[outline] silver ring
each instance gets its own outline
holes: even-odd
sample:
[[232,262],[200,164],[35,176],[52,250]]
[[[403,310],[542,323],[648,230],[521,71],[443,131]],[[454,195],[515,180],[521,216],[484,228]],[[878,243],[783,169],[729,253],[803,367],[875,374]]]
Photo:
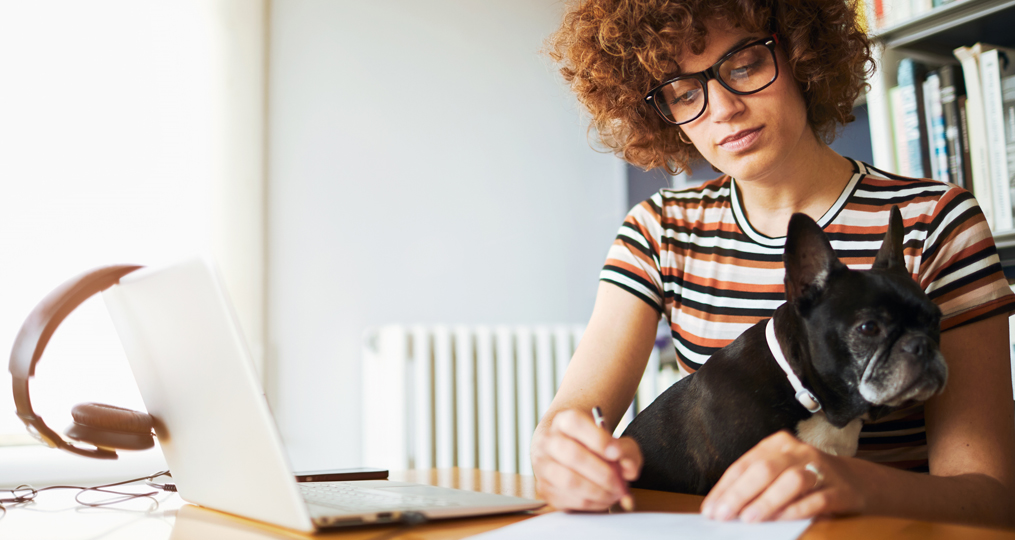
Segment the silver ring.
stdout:
[[824,480],[824,476],[818,468],[815,463],[811,462],[804,466],[804,468],[815,475],[815,480],[814,484],[811,489],[812,491],[818,489],[818,488]]

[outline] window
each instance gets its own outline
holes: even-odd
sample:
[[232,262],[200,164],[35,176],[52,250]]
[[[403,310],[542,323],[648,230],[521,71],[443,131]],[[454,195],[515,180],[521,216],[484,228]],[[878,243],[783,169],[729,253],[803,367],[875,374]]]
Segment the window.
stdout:
[[[167,264],[196,253],[213,253],[222,267],[242,322],[256,321],[259,315],[244,308],[260,305],[261,283],[261,201],[255,197],[231,199],[228,191],[236,185],[235,163],[244,163],[244,192],[260,193],[263,102],[263,3],[232,3],[230,13],[218,2],[145,3],[128,0],[7,2],[0,9],[0,165],[0,346],[9,351],[25,316],[50,290],[76,274],[101,265],[124,263]],[[69,423],[71,406],[88,400],[143,410],[143,405],[101,296],[94,296],[68,318],[53,337],[31,383],[33,406],[51,428],[62,432]],[[0,445],[25,439],[26,430],[14,413],[9,371],[4,370],[0,388]],[[219,245],[254,245],[223,262]],[[235,36],[239,24],[250,37],[237,54]],[[254,267],[237,281],[230,270],[251,261]],[[250,105],[250,115],[238,115],[232,97]],[[254,238],[253,242],[231,242],[235,230]],[[236,294],[234,282],[251,285]],[[236,224],[237,214],[255,222]],[[237,130],[237,123],[255,128]]]

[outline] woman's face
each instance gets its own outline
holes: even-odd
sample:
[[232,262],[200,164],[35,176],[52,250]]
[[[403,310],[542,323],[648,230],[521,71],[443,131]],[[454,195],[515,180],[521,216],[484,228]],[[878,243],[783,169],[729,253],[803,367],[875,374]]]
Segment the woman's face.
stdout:
[[[812,142],[816,138],[806,120],[806,107],[803,96],[788,67],[784,52],[777,46],[778,77],[769,87],[751,95],[734,95],[715,80],[708,81],[708,107],[701,116],[693,121],[679,126],[700,152],[712,165],[739,180],[761,180],[767,177],[778,177],[779,173],[793,167],[793,160],[806,156],[801,143]],[[695,73],[709,68],[727,53],[745,43],[766,37],[763,33],[751,33],[741,29],[728,29],[710,24],[708,45],[701,55],[685,54],[680,61],[681,73]]]

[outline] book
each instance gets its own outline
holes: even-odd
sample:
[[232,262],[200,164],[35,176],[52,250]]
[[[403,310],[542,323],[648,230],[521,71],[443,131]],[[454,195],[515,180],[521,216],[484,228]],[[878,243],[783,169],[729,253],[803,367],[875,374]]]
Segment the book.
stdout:
[[902,133],[905,142],[904,146],[907,153],[908,170],[899,170],[900,174],[916,178],[930,177],[931,167],[926,123],[920,120],[924,119],[923,80],[926,71],[923,65],[910,58],[904,58],[899,62],[897,75],[898,87],[900,88],[903,126]]
[[972,160],[971,158],[966,105],[967,99],[964,94],[956,97],[956,103],[959,115],[959,125],[962,155],[962,171],[963,176],[966,181],[966,187],[975,197],[976,195],[974,187],[972,183]]
[[890,4],[893,8],[891,14],[893,26],[905,23],[914,17],[913,11],[912,0],[890,0]]
[[992,202],[991,176],[989,166],[989,158],[986,141],[986,135],[979,63],[980,43],[970,47],[961,47],[954,49],[953,53],[961,63],[966,92],[966,120],[969,142],[968,146],[971,164],[971,178],[974,194],[978,201],[988,224],[992,230],[996,230],[995,220]]
[[945,126],[945,133],[947,149],[948,166],[950,181],[961,187],[968,188],[964,171],[962,141],[959,124],[960,118],[957,98],[961,95],[961,78],[956,77],[956,66],[946,65],[937,70],[940,80],[940,90],[941,102]]
[[1005,137],[1001,79],[1015,75],[1015,50],[980,43],[981,51],[979,57],[983,99],[985,131],[994,206],[996,231],[1003,231],[1015,228],[1010,178]]
[[879,29],[886,26],[884,7],[884,0],[872,0],[870,4],[871,6],[870,11],[874,13],[867,18],[874,27]]
[[[1009,186],[1015,190],[1015,75],[1010,75],[1001,80],[1004,133],[1006,144],[1006,150],[1009,178]],[[1012,193],[1013,200],[1015,200],[1015,192]]]
[[882,0],[882,15],[880,28],[898,25],[906,23],[916,18],[933,9],[935,4],[933,0]]
[[921,83],[922,89],[922,110],[923,115],[920,119],[928,134],[928,149],[930,157],[930,165],[929,170],[925,171],[928,178],[939,179],[939,174],[934,156],[933,124],[932,113],[932,106],[931,102],[933,89],[932,88],[933,81],[932,80],[934,72],[931,71],[926,73]]
[[941,90],[940,77],[936,70],[928,73],[923,82],[924,109],[929,142],[931,178],[944,182],[951,182],[948,163],[947,145]]
[[908,176],[908,171],[910,171],[909,156],[904,115],[905,108],[903,95],[904,91],[902,87],[897,86],[889,89],[888,94],[890,106],[892,130],[892,140],[894,144],[895,156],[895,172],[901,175]]

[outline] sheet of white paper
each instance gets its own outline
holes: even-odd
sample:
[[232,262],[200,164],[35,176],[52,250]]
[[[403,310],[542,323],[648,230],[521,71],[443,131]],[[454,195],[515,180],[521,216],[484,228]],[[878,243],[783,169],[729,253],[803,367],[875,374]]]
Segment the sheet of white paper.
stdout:
[[567,538],[581,538],[585,540],[612,540],[624,538],[679,540],[728,540],[739,539],[762,540],[793,540],[799,537],[810,524],[810,520],[750,524],[737,521],[723,522],[710,520],[698,514],[656,513],[581,514],[552,512],[472,537],[476,540],[561,540]]

